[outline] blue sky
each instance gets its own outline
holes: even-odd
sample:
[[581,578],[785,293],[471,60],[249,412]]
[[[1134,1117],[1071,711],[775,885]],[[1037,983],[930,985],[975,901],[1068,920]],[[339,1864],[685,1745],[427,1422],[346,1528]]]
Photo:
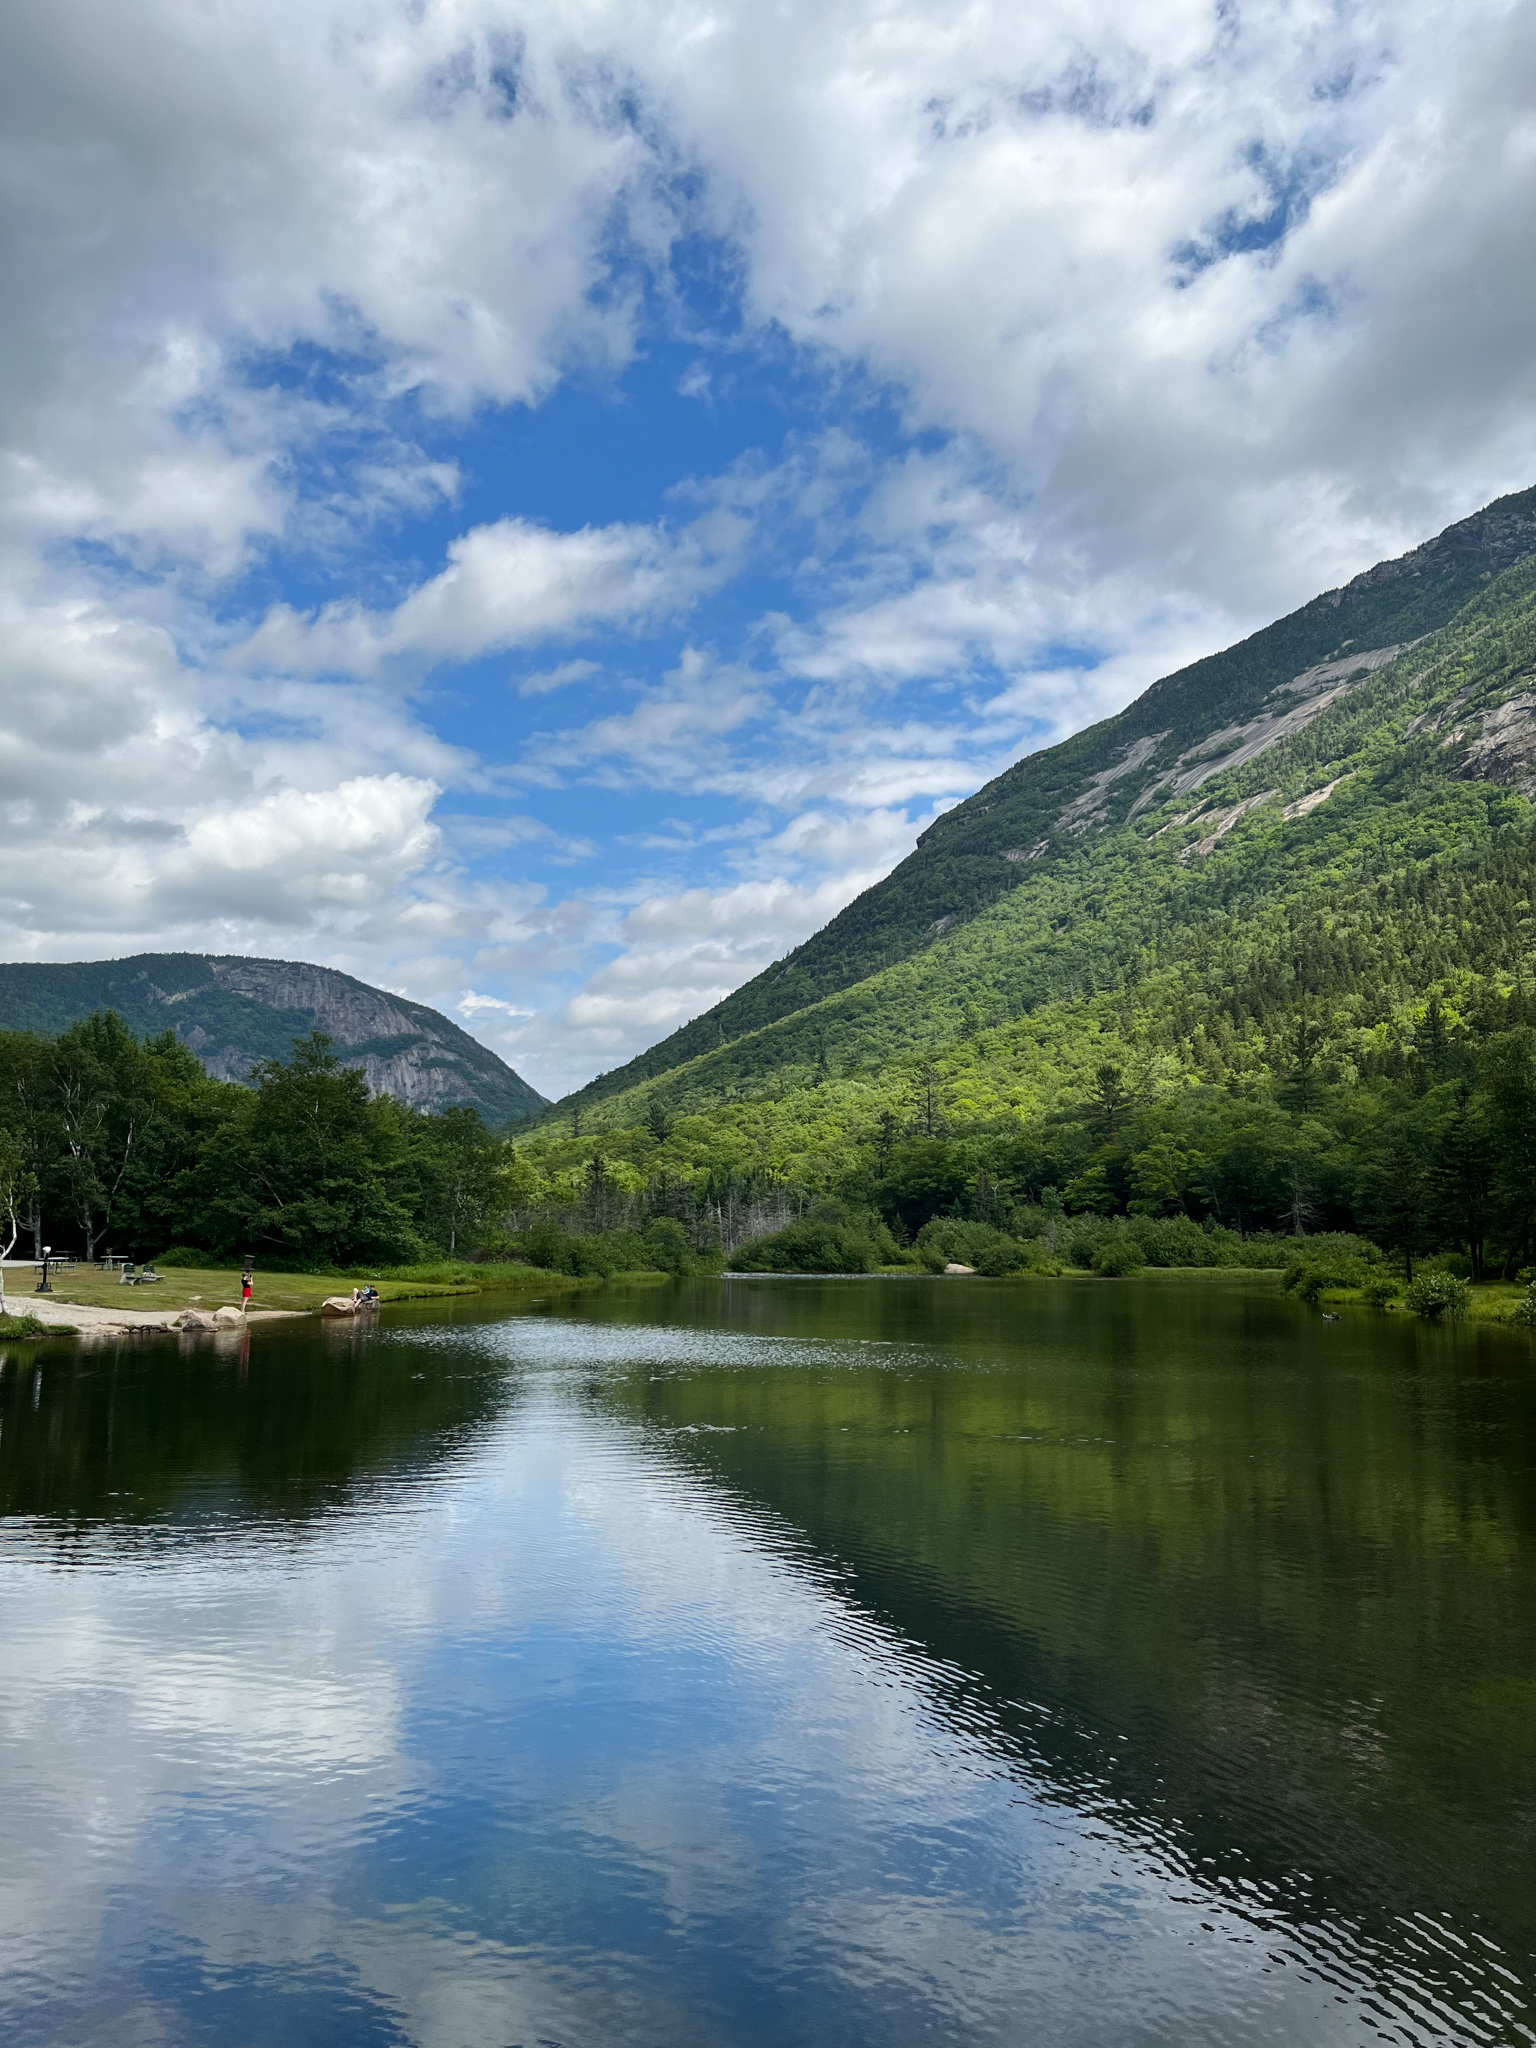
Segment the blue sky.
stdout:
[[1535,476],[1533,25],[1528,9],[1095,1],[1026,13],[1006,5],[508,6],[496,0],[201,6],[37,2],[14,12],[3,79],[12,322],[0,393],[0,654],[12,716],[0,738],[4,957],[71,959],[180,947],[318,959],[441,1006],[553,1095],[632,1055],[781,955],[902,857],[930,817],[1014,758],[1117,708],[1152,680]]

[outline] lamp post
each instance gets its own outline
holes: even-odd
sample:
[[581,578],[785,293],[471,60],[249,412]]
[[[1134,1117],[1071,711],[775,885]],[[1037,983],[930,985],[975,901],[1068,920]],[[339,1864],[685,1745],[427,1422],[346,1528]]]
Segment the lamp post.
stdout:
[[53,1291],[49,1279],[49,1264],[51,1253],[51,1246],[43,1245],[43,1259],[42,1278],[35,1291],[49,1293]]

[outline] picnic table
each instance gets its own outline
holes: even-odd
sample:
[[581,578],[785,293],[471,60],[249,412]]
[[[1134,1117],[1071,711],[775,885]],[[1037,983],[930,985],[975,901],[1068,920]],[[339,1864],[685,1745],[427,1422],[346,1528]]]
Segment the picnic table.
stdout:
[[105,1255],[97,1261],[99,1267],[107,1270],[119,1268],[132,1261],[118,1255]]

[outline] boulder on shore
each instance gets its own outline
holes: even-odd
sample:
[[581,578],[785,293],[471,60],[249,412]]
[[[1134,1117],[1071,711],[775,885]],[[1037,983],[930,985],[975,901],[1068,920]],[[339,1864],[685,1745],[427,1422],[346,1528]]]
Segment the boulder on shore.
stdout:
[[968,1265],[956,1262],[951,1262],[945,1265],[944,1271],[946,1275],[973,1276],[976,1269]]

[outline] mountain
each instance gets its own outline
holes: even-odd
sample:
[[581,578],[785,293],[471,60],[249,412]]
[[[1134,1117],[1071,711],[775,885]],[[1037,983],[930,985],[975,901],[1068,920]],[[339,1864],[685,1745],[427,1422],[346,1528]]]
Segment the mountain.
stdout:
[[493,1053],[436,1011],[322,966],[235,956],[144,954],[108,962],[0,964],[0,1029],[55,1034],[96,1011],[114,1009],[137,1034],[174,1030],[216,1078],[245,1082],[257,1060],[287,1058],[294,1038],[318,1030],[331,1037],[348,1065],[362,1068],[374,1093],[388,1093],[422,1111],[471,1104],[494,1126],[525,1118],[546,1106],[545,1099]]
[[1536,488],[1505,498],[1239,643],[1156,683],[1122,713],[1019,763],[938,820],[904,862],[795,952],[636,1060],[594,1081],[559,1106],[596,1129],[638,1124],[653,1099],[674,1114],[816,1086],[941,1054],[973,1077],[968,1102],[1000,1109],[1068,1071],[1104,1036],[1177,1055],[1188,1073],[1277,1071],[1287,1021],[1318,1006],[1334,1062],[1370,1062],[1372,1041],[1406,1043],[1432,991],[1465,1004],[1524,985],[1536,758]]

